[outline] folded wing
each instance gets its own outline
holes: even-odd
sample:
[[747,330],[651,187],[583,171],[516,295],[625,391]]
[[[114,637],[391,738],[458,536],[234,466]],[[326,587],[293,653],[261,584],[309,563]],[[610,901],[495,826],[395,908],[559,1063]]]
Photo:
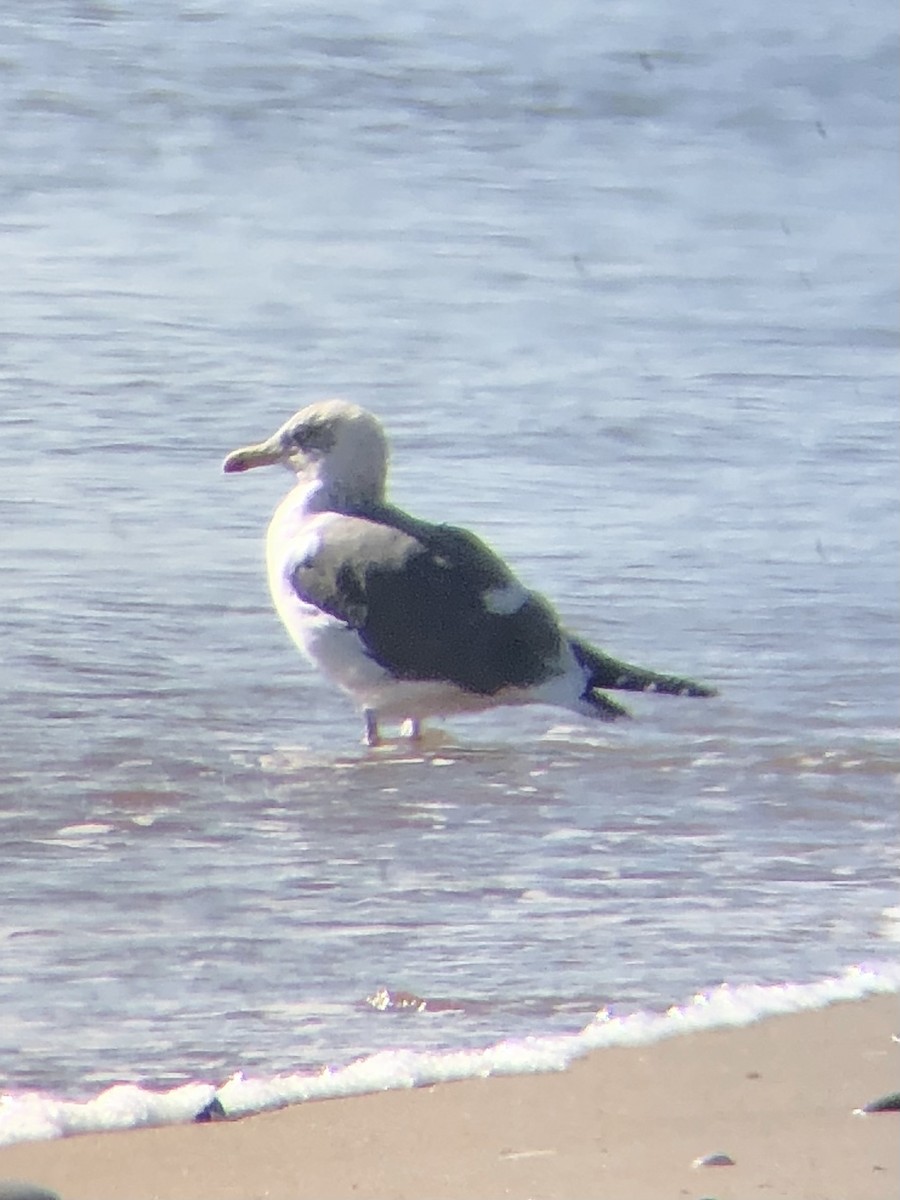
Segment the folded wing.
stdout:
[[368,655],[400,679],[446,681],[479,695],[493,695],[508,687],[530,687],[558,674],[565,639],[550,604],[523,587],[504,563],[473,534],[459,529],[406,519],[401,527],[362,516],[337,516],[293,571],[292,584],[299,598],[341,621],[357,633]]

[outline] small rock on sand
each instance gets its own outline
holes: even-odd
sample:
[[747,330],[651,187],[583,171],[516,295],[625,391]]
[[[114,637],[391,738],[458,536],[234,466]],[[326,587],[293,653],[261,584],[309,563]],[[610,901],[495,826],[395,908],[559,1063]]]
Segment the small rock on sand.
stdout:
[[896,1092],[888,1094],[866,1104],[862,1109],[856,1110],[857,1112],[866,1113],[891,1112],[900,1111],[900,1092]]
[[703,1167],[715,1167],[735,1165],[735,1161],[728,1154],[719,1152],[697,1157],[692,1163],[692,1167],[696,1168]]
[[0,1200],[62,1200],[57,1193],[43,1187],[22,1181],[10,1180],[0,1180]]

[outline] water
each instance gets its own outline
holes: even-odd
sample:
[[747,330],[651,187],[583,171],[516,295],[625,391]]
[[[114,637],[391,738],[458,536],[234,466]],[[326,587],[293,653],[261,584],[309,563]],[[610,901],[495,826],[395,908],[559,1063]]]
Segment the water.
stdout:
[[[618,1014],[656,1012],[716,985],[818,985],[861,963],[893,987],[897,937],[896,471],[895,88],[893,10],[703,4],[685,15],[653,0],[603,9],[577,1],[529,14],[490,5],[145,5],[138,14],[101,4],[7,5],[0,21],[0,424],[3,430],[0,727],[0,1086],[15,1098],[88,1100],[118,1082],[159,1090],[339,1067],[384,1050],[477,1052],[512,1039],[576,1036],[605,1005]],[[223,478],[224,453],[270,433],[295,407],[335,393],[375,408],[393,436],[393,498],[421,515],[474,526],[585,635],[631,661],[716,682],[723,696],[712,703],[636,698],[628,727],[587,726],[552,710],[520,710],[446,722],[422,750],[363,751],[357,715],[303,666],[270,610],[261,563],[265,521],[289,481],[278,472]],[[380,1011],[365,1001],[381,987],[412,992],[431,1007]]]

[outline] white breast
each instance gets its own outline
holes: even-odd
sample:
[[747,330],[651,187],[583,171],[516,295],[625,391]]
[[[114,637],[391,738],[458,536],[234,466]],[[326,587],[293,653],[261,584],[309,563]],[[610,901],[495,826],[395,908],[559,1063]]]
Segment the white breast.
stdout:
[[337,686],[353,695],[361,703],[368,703],[367,697],[374,691],[379,692],[390,678],[389,673],[368,657],[357,634],[339,619],[300,599],[293,587],[292,577],[295,569],[318,549],[330,523],[342,519],[335,513],[306,514],[303,509],[304,492],[297,488],[281,504],[274,515],[267,536],[267,565],[269,586],[276,610],[296,645],[315,667]]

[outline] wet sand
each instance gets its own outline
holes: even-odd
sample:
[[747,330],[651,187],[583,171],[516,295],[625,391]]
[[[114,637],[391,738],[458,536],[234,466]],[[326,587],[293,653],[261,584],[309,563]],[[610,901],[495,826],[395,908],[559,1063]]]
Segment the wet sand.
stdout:
[[[740,1029],[703,1032],[637,1048],[599,1050],[561,1073],[495,1078],[310,1103],[237,1121],[83,1136],[0,1149],[0,1180],[21,1179],[55,1190],[63,1200],[344,1200],[500,1200],[663,1200],[680,1197],[743,1200],[756,1195],[772,1200],[886,1200],[900,1194],[900,1113],[853,1115],[853,1110],[900,1087],[900,1046],[890,1039],[900,1028],[900,999],[889,995],[768,1020]],[[734,1165],[694,1167],[694,1160],[709,1154],[728,1154]]]

